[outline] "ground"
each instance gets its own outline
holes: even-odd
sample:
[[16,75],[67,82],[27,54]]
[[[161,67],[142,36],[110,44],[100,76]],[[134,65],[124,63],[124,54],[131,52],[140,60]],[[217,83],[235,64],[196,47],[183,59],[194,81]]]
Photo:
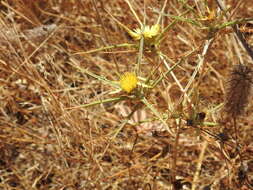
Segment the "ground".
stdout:
[[[91,189],[106,190],[116,189],[133,190],[161,190],[165,189],[218,190],[238,189],[245,190],[253,188],[253,128],[251,96],[251,69],[253,61],[241,42],[236,36],[233,28],[237,27],[248,44],[253,44],[253,6],[252,1],[243,1],[179,0],[51,0],[3,0],[0,4],[1,25],[0,36],[0,189],[37,190],[87,190]],[[249,70],[245,77],[232,77],[238,63]],[[241,87],[235,89],[233,81]],[[236,98],[228,94],[237,94]]]

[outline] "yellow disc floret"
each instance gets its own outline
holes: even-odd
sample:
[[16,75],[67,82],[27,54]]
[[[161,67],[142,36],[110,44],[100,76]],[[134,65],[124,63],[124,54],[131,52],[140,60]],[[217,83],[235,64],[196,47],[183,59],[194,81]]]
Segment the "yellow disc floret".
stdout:
[[127,72],[123,74],[120,79],[120,87],[125,91],[128,93],[129,93],[137,87],[137,82],[138,82],[136,74],[131,72]]

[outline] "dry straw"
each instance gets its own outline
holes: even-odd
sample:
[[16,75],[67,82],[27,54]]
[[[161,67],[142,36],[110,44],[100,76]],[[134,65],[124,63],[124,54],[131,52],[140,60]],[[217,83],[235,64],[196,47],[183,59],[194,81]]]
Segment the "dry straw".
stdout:
[[251,95],[252,87],[252,71],[250,67],[245,65],[239,64],[235,65],[234,65],[231,71],[228,82],[227,83],[226,93],[225,106],[225,110],[228,114],[234,118],[234,119],[243,114],[245,109],[249,103],[249,99]]

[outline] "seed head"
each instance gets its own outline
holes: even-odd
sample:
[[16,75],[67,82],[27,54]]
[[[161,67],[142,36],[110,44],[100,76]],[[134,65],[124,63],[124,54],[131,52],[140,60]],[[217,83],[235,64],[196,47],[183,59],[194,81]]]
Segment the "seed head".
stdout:
[[243,114],[244,111],[248,104],[252,89],[252,71],[250,67],[245,65],[239,64],[238,65],[234,65],[230,74],[229,79],[227,83],[226,91],[225,106],[225,110],[228,114],[234,118]]
[[120,79],[120,85],[122,89],[128,93],[129,93],[137,87],[137,84],[138,80],[136,75],[134,74],[136,73],[127,72],[123,74]]

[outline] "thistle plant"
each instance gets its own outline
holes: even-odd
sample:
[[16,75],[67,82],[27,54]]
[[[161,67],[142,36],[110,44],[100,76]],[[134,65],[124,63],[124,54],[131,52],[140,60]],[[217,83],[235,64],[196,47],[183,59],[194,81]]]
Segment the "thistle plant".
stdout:
[[[166,38],[166,34],[173,26],[179,22],[184,22],[198,27],[204,31],[208,27],[213,27],[213,24],[205,24],[202,22],[214,23],[218,24],[214,18],[216,13],[215,10],[210,11],[208,7],[206,7],[208,14],[200,18],[198,14],[195,19],[184,18],[186,14],[193,11],[191,7],[186,7],[189,9],[178,16],[169,15],[164,13],[167,1],[164,2],[162,9],[158,12],[159,16],[155,24],[151,25],[146,24],[147,19],[142,22],[128,0],[125,0],[138,23],[139,23],[139,27],[132,29],[122,23],[109,12],[107,11],[108,15],[121,27],[125,30],[135,43],[127,43],[111,45],[104,47],[83,52],[75,53],[80,55],[104,51],[120,47],[133,48],[137,49],[137,62],[131,65],[133,72],[127,72],[119,77],[118,82],[112,81],[108,82],[108,80],[103,77],[92,74],[88,71],[84,71],[90,75],[113,86],[117,86],[115,90],[109,94],[116,94],[120,91],[126,92],[123,99],[133,97],[130,95],[135,95],[135,97],[139,97],[141,102],[149,108],[157,118],[159,120],[165,125],[168,132],[173,136],[174,136],[172,131],[166,122],[168,118],[157,111],[147,99],[149,92],[163,81],[167,76],[171,76],[182,93],[183,94],[178,104],[182,103],[184,97],[188,103],[192,103],[189,97],[191,94],[189,88],[192,84],[197,74],[202,66],[204,60],[200,57],[199,63],[185,88],[178,79],[173,70],[185,61],[189,57],[199,51],[199,48],[195,48],[191,51],[187,52],[183,58],[177,62],[173,62],[160,50],[160,46]],[[143,59],[145,58],[145,52],[150,52],[150,51],[154,52],[154,55],[160,63],[157,67],[150,72],[148,76],[142,76],[146,68],[142,66]],[[160,23],[163,17],[170,17],[174,19],[170,24],[164,27]],[[158,78],[154,78],[156,71],[164,65],[167,71]],[[202,56],[204,57],[212,41],[207,41],[207,43],[203,50]],[[137,87],[137,83],[140,87],[138,91],[134,91]],[[104,101],[110,101],[110,99],[100,101],[101,103]],[[111,101],[115,101],[114,97]],[[92,103],[87,105],[93,105]],[[214,125],[211,122],[210,125]]]
[[[129,26],[123,24],[110,12],[106,11],[109,16],[131,37],[131,40],[121,44],[115,44],[93,49],[83,52],[77,52],[76,55],[81,55],[88,56],[89,54],[98,52],[114,54],[113,50],[119,48],[125,48],[132,51],[135,56],[135,62],[126,62],[127,68],[125,72],[118,70],[115,76],[117,80],[110,80],[103,76],[96,75],[87,69],[78,68],[79,70],[92,77],[113,88],[108,94],[115,97],[92,102],[79,106],[82,107],[88,107],[105,103],[131,102],[132,108],[120,123],[108,134],[109,140],[102,154],[103,157],[107,152],[120,133],[128,124],[134,128],[142,122],[153,121],[159,121],[162,125],[164,130],[168,133],[171,138],[175,139],[173,153],[173,160],[172,169],[176,172],[179,140],[182,132],[181,128],[185,125],[190,128],[196,131],[198,136],[205,133],[217,140],[218,136],[209,131],[211,127],[217,126],[216,122],[208,121],[210,115],[220,109],[221,104],[215,106],[210,110],[199,108],[199,100],[195,96],[199,93],[198,88],[205,73],[203,69],[205,66],[205,58],[211,46],[215,36],[221,29],[239,22],[239,21],[224,22],[221,20],[222,16],[214,9],[210,10],[205,4],[203,14],[195,14],[192,7],[187,6],[186,11],[177,16],[164,13],[167,1],[165,0],[161,11],[156,11],[159,15],[156,22],[149,24],[146,16],[142,22],[129,1],[125,0],[139,26],[131,29]],[[203,44],[200,46],[191,46],[191,49],[183,54],[178,61],[174,61],[162,51],[163,42],[166,41],[167,34],[171,28],[181,22],[191,25],[207,34],[203,39]],[[176,103],[168,105],[167,109],[162,111],[153,104],[150,95],[154,89],[160,88],[158,86],[165,82],[168,77],[172,78],[176,87],[180,90],[181,95]],[[188,58],[197,54],[197,63],[186,84],[179,80],[175,70],[180,68],[186,62]],[[130,122],[131,117],[140,109],[145,109],[150,111],[152,118],[146,121],[140,121],[136,123]],[[154,67],[148,69],[144,64],[148,60],[154,60]],[[173,20],[166,26],[162,25],[162,20],[165,16]],[[197,181],[199,172],[195,172],[194,183]],[[189,12],[196,16],[192,18],[186,17]],[[203,149],[202,158],[207,145],[207,140]],[[176,180],[176,176],[174,173],[171,179]],[[187,109],[191,110],[189,114],[185,114]],[[76,63],[72,64],[76,67]]]

